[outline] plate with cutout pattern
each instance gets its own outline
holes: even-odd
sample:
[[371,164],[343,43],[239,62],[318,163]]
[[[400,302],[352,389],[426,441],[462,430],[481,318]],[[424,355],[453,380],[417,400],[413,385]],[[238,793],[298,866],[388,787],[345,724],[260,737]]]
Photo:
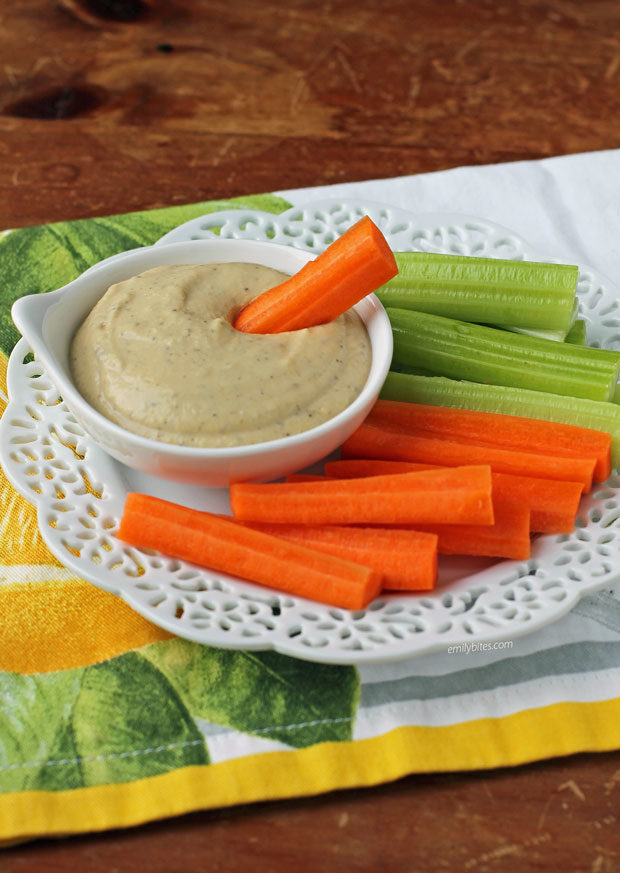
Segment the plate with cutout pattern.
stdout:
[[[584,595],[620,579],[620,478],[616,473],[582,500],[574,532],[568,535],[537,537],[527,562],[441,557],[437,589],[423,594],[391,594],[380,597],[364,610],[352,612],[298,598],[152,552],[129,547],[114,537],[128,490],[139,490],[209,511],[230,512],[227,490],[183,486],[140,474],[114,461],[88,438],[63,403],[39,361],[34,360],[23,338],[11,354],[7,376],[9,404],[0,422],[0,461],[13,486],[37,508],[39,528],[52,553],[75,574],[118,596],[153,623],[181,637],[209,645],[250,650],[271,649],[287,655],[322,663],[355,664],[392,661],[463,644],[491,644],[530,633],[562,617]],[[214,236],[268,240],[319,252],[364,214],[371,215],[394,249],[550,261],[509,230],[482,219],[460,215],[417,215],[388,206],[357,200],[329,200],[291,209],[279,215],[248,210],[221,211],[187,222],[163,237],[159,244]],[[620,349],[620,293],[607,279],[588,267],[580,267],[578,294],[591,345]]]

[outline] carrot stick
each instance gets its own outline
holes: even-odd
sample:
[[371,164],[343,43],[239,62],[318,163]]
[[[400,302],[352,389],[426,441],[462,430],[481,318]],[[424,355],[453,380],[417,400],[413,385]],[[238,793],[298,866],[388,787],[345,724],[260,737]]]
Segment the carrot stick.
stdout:
[[250,301],[237,316],[234,325],[238,330],[253,333],[272,333],[302,329],[331,321],[397,274],[398,268],[393,254],[380,230],[369,217],[365,216],[331,244],[327,249],[293,276]]
[[570,458],[532,453],[493,446],[485,446],[436,437],[432,434],[414,435],[382,426],[369,424],[367,419],[341,446],[342,458],[372,458],[386,460],[404,460],[435,465],[455,466],[488,464],[494,472],[534,476],[541,478],[581,482],[587,492],[591,489],[595,458]]
[[493,525],[463,525],[445,524],[416,526],[417,530],[438,534],[437,548],[440,554],[454,554],[503,558],[518,560],[529,558],[531,545],[530,540],[530,512],[525,506],[506,503],[500,500],[494,502],[495,521]]
[[548,421],[501,414],[379,399],[368,417],[366,422],[390,428],[405,429],[417,435],[432,433],[438,437],[547,455],[569,458],[595,457],[594,475],[595,481],[604,481],[611,473],[611,434],[588,428]]
[[118,534],[118,538],[139,547],[155,549],[171,556],[281,590],[291,594],[348,609],[361,609],[377,596],[382,586],[381,574],[375,570],[312,548],[244,527],[233,520],[181,506],[146,495],[132,492],[127,497]]
[[357,479],[294,483],[235,483],[230,486],[230,501],[234,517],[242,521],[265,521],[278,523],[325,524],[350,524],[435,523],[449,518],[456,524],[491,524],[493,520],[490,467],[482,465]]
[[550,534],[569,533],[573,531],[583,489],[583,483],[579,482],[548,480],[532,477],[492,473],[494,506],[497,506],[497,500],[501,499],[505,504],[526,506],[530,512],[530,529],[533,532]]
[[[569,486],[570,498],[574,501],[575,492],[581,493],[582,487],[581,483],[569,483],[492,473],[493,487],[494,521],[493,525],[415,524],[415,530],[436,534],[438,538],[437,548],[440,553],[484,556],[517,559],[528,558],[530,550],[530,529],[538,531],[531,523],[530,504],[539,502],[546,507],[545,489],[551,488],[551,498],[563,497],[562,486]],[[351,471],[353,475],[370,476],[386,474],[390,469],[404,474],[418,465],[400,462],[360,459],[328,462],[325,466],[326,473],[342,472],[345,478]],[[546,532],[565,532],[559,527],[566,524],[567,518],[571,520],[569,531],[573,528],[574,514],[570,516],[571,506],[567,511],[561,508],[556,511],[541,509],[535,510],[547,526]],[[329,477],[313,476],[312,481],[330,482]],[[304,476],[298,476],[294,480],[309,481]],[[519,493],[521,479],[524,484]]]
[[439,468],[445,465],[436,465],[394,460],[359,458],[350,458],[325,462],[324,468],[325,476],[336,478],[358,478],[362,477],[420,471]]
[[436,585],[437,571],[437,535],[429,533],[394,528],[331,526],[320,526],[262,523],[247,523],[251,528],[309,546],[373,568],[382,574],[384,590],[431,590]]
[[[536,477],[496,473],[492,473],[494,506],[497,497],[505,502],[526,506],[530,512],[530,529],[533,532],[550,534],[569,533],[573,530],[576,516],[583,490],[583,484],[578,482],[543,479]],[[422,465],[403,461],[389,461],[366,459],[334,460],[325,464],[325,474],[329,477],[357,477],[409,472],[420,469]]]

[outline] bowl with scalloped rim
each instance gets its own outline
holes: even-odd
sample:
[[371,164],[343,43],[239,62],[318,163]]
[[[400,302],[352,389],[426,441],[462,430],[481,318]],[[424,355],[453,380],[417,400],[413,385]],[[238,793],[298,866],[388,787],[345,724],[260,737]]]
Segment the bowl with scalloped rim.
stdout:
[[29,343],[36,358],[40,359],[67,407],[92,440],[118,461],[141,472],[183,483],[224,488],[232,481],[255,481],[275,479],[315,463],[337,448],[363,421],[377,398],[389,369],[392,353],[392,332],[387,314],[374,294],[368,295],[354,307],[365,325],[371,343],[371,362],[369,375],[359,394],[347,407],[332,418],[308,430],[288,436],[258,443],[221,448],[189,447],[162,442],[133,433],[110,420],[86,401],[77,389],[72,375],[69,358],[71,342],[76,330],[110,285],[130,278],[146,270],[163,265],[238,262],[260,264],[292,275],[313,258],[312,254],[289,246],[253,240],[209,239],[150,246],[115,255],[96,265],[68,284],[52,292],[24,296],[12,308],[13,321]]

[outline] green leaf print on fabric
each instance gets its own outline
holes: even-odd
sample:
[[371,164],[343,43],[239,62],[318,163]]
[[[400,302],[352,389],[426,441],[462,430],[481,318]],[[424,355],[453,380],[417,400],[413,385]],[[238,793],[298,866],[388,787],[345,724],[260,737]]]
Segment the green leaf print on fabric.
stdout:
[[247,652],[210,648],[178,638],[145,647],[88,667],[35,675],[0,673],[0,793],[28,790],[59,790],[130,781],[169,772],[185,766],[210,764],[207,745],[195,719],[200,719],[299,748],[322,742],[350,740],[361,693],[356,668],[308,663],[271,652]]
[[130,781],[171,771],[185,766],[208,764],[209,758],[203,737],[183,702],[162,673],[137,652],[131,652],[105,662],[84,668],[30,676],[7,673],[0,674],[0,698],[3,702],[0,718],[0,792],[27,790],[59,790]]
[[[81,669],[36,676],[26,676],[10,673],[0,673],[0,699],[4,702],[0,711],[0,787],[1,792],[51,787],[57,779],[56,788],[62,788],[80,784],[80,773],[75,744],[70,730],[72,705],[79,693]],[[49,761],[64,761],[55,766]]]
[[0,237],[0,349],[8,356],[19,337],[10,316],[10,310],[14,301],[25,294],[45,292],[62,286],[102,259],[126,250],[152,244],[176,226],[198,216],[223,210],[248,208],[274,213],[282,212],[291,207],[288,202],[273,195],[265,194],[219,201],[213,201],[99,218],[84,219],[16,229]]
[[302,747],[325,741],[345,741],[352,739],[352,729],[360,695],[359,677],[355,668],[306,662],[271,652],[250,652],[208,648],[179,638],[149,645],[141,650],[167,677],[194,716],[244,732],[280,741],[295,747]]

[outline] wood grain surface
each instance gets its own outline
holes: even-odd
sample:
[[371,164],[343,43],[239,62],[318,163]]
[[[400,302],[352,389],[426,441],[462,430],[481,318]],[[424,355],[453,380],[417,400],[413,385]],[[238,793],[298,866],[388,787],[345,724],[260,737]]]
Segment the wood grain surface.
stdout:
[[[296,187],[431,171],[462,165],[537,158],[620,146],[620,4],[615,0],[522,0],[341,0],[261,0],[22,0],[0,5],[0,227],[12,227]],[[412,776],[393,784],[313,798],[204,812],[125,831],[33,843],[5,850],[0,857],[1,873],[100,871],[165,873],[319,871],[390,873],[425,871],[620,871],[620,753],[578,756],[489,773]]]
[[415,776],[372,789],[337,792],[320,797],[269,803],[198,813],[125,831],[33,843],[6,850],[0,856],[1,873],[171,873],[292,873],[433,873],[437,871],[471,871],[475,873],[525,873],[529,871],[615,873],[620,869],[620,842],[617,834],[620,817],[620,757],[614,753],[552,761],[487,773]]
[[343,0],[339,2],[256,0],[24,0],[0,6],[0,226],[13,226],[287,188],[429,171],[458,165],[497,162],[616,147],[620,144],[620,5],[614,0],[588,2],[465,0]]

